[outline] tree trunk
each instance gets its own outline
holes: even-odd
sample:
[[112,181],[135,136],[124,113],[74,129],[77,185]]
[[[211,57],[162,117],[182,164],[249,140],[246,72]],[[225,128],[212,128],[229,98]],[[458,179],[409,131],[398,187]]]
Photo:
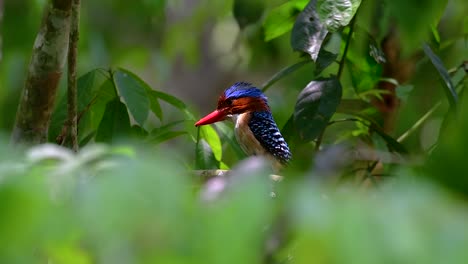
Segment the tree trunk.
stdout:
[[12,143],[29,143],[36,144],[46,141],[51,114],[54,104],[59,81],[63,71],[66,59],[68,48],[70,28],[71,4],[73,0],[52,0],[44,14],[43,22],[37,35],[35,41],[27,77],[18,108],[12,138]]
[[80,7],[80,0],[73,0],[72,8],[71,25],[69,42],[68,59],[68,88],[67,92],[68,102],[68,116],[69,132],[71,143],[72,148],[76,153],[78,150],[78,145],[77,116],[77,78],[76,74],[77,60],[77,49],[79,37],[79,29]]

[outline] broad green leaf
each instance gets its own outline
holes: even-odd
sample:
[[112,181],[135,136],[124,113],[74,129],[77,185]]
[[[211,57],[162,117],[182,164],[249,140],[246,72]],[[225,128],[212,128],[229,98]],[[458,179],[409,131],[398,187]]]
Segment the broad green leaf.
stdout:
[[334,32],[340,29],[340,28],[348,25],[355,14],[362,0],[317,0],[317,9],[318,15],[320,19],[325,25],[328,31]]
[[107,79],[99,88],[96,92],[94,97],[78,114],[78,137],[80,144],[84,140],[91,134],[96,131],[101,121],[108,102],[116,98],[115,88],[111,80]]
[[234,0],[233,10],[233,14],[241,30],[247,26],[255,23],[261,19],[265,5],[265,2],[262,0]]
[[218,134],[212,126],[206,125],[204,126],[199,127],[200,131],[200,137],[206,141],[210,147],[216,160],[221,162],[222,156],[222,145]]
[[395,139],[386,133],[378,124],[374,123],[371,122],[371,124],[370,128],[381,136],[385,141],[390,151],[395,151],[402,154],[407,154],[408,152],[406,148],[400,143]]
[[95,140],[98,142],[110,142],[114,141],[117,137],[124,136],[128,136],[131,130],[130,121],[128,114],[126,105],[116,98],[107,104],[103,117],[99,125],[96,135]]
[[235,137],[234,132],[235,134],[234,129],[230,126],[225,123],[227,122],[220,122],[216,123],[217,132],[218,131],[219,131],[222,142],[226,144],[226,143],[230,146],[238,160],[240,160],[246,157],[245,153],[240,146]]
[[159,99],[156,95],[156,93],[152,92],[155,90],[149,89],[151,90],[146,90],[150,104],[151,111],[162,121],[163,117],[163,113],[158,99]]
[[171,95],[160,91],[152,90],[151,91],[152,96],[154,96],[166,102],[179,109],[180,110],[185,110],[186,108],[186,106],[184,102],[174,96]]
[[215,158],[213,154],[213,152],[210,146],[206,141],[205,139],[201,138],[201,130],[197,128],[197,136],[195,150],[195,169],[199,169],[218,168],[217,164],[219,164],[219,163]]
[[146,91],[148,85],[136,75],[129,71],[121,68],[119,68],[113,73],[113,77],[116,88],[123,101],[127,107],[131,115],[136,122],[141,126],[143,126],[148,116],[150,109],[150,101],[147,96]]
[[323,49],[322,47],[319,52],[318,57],[316,61],[314,73],[316,75],[320,74],[320,73],[337,59],[338,55],[338,54],[333,53]]
[[187,108],[187,107],[184,102],[179,99],[176,97],[166,93],[160,91],[152,90],[150,93],[154,96],[166,102],[180,110],[185,114],[187,118],[191,120],[195,120],[194,116],[193,115]]
[[317,0],[311,0],[304,9],[298,16],[295,22],[292,30],[291,41],[291,45],[293,50],[306,52],[310,54],[312,60],[316,61],[319,52],[322,46],[323,41],[328,33],[326,26],[320,19],[316,9]]
[[294,50],[306,52],[311,55],[312,60],[316,61],[324,40],[328,33],[329,32],[334,32],[347,25],[348,25],[355,14],[360,4],[361,0],[311,0],[302,12],[298,16],[292,31],[291,41],[291,45]]
[[336,77],[330,77],[330,78],[315,80],[309,83],[301,92],[296,103],[294,115],[294,124],[297,131],[302,140],[309,141],[315,139],[323,130],[327,126],[330,119],[336,111],[341,99],[342,93],[342,88],[340,83]]
[[148,138],[148,142],[149,141],[157,144],[162,142],[187,133],[187,131],[182,131],[174,130],[175,127],[185,122],[185,120],[181,120],[173,122],[170,123],[152,130]]
[[381,79],[383,68],[382,64],[378,63],[375,58],[370,55],[370,50],[366,50],[362,52],[352,48],[348,50],[346,59],[347,65],[350,70],[349,72],[351,76],[352,86],[357,94],[373,89],[376,85]]
[[[78,114],[83,113],[97,94],[100,86],[104,81],[105,77],[99,73],[100,69],[95,69],[79,77],[77,81],[77,108]],[[59,100],[51,118],[51,122],[49,128],[49,141],[55,141],[58,136],[62,133],[62,129],[67,118],[67,96],[65,93]]]
[[149,135],[148,131],[143,128],[143,127],[136,125],[132,125],[130,129],[130,136],[131,138],[140,139],[145,139]]
[[436,55],[426,43],[425,44],[424,42],[423,47],[425,53],[429,58],[441,77],[444,83],[444,91],[450,104],[451,108],[455,109],[458,101],[458,96],[449,74],[443,63],[440,58]]
[[159,132],[157,136],[153,136],[151,139],[151,143],[155,144],[159,144],[161,143],[177,137],[184,135],[185,135],[189,132],[183,131],[167,131],[163,132]]
[[263,26],[265,33],[265,41],[269,41],[286,33],[292,29],[295,21],[296,17],[307,4],[307,0],[292,0],[294,1],[289,1],[269,11],[264,21]]
[[304,60],[282,69],[273,76],[266,82],[262,85],[262,91],[264,92],[271,86],[278,81],[285,77],[294,72],[303,66],[308,63],[310,63],[310,60]]
[[337,113],[341,113],[350,115],[362,118],[371,122],[377,124],[381,121],[382,117],[381,115],[373,105],[363,100],[359,99],[342,99],[337,109]]

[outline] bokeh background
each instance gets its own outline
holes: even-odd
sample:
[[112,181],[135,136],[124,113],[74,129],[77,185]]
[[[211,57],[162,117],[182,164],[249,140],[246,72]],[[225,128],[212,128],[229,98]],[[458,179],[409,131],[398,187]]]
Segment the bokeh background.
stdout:
[[[386,69],[374,60],[368,49],[367,32],[371,32],[377,47],[388,52],[385,59],[393,65],[392,78],[400,79],[396,92],[399,102],[384,132],[397,139],[440,101],[441,106],[401,144],[411,153],[403,161],[378,164],[378,176],[373,177],[369,164],[363,163],[366,175],[349,181],[327,176],[341,170],[342,146],[362,146],[364,137],[369,138],[369,129],[358,122],[332,125],[321,143],[330,150],[315,158],[314,143],[305,143],[295,149],[300,164],[287,173],[285,182],[278,185],[276,200],[270,197],[269,171],[253,161],[238,165],[243,156],[227,139],[232,137],[232,123],[214,125],[222,140],[223,168],[236,168],[226,193],[210,201],[210,188],[200,176],[188,175],[195,167],[195,144],[190,134],[153,145],[146,142],[126,140],[109,145],[88,144],[77,154],[58,146],[19,147],[10,145],[9,140],[33,45],[47,0],[1,0],[0,126],[0,263],[351,263],[465,263],[468,258],[467,198],[468,188],[466,158],[468,111],[465,92],[460,93],[459,120],[447,119],[449,107],[439,73],[420,47],[423,40],[434,49],[460,90],[466,89],[466,71],[468,56],[468,5],[465,0],[391,1],[363,0],[341,81],[344,98],[366,98],[370,103]],[[153,88],[179,98],[186,106],[191,118],[169,104],[162,104],[166,123],[186,119],[181,129],[195,130],[192,124],[200,117],[213,110],[220,93],[235,82],[244,81],[260,86],[282,69],[307,58],[290,47],[290,31],[266,42],[266,20],[275,8],[289,2],[305,5],[309,1],[262,1],[182,0],[82,1],[78,65],[78,76],[97,68],[105,69],[122,67],[136,74]],[[314,77],[315,64],[309,63],[276,83],[266,91],[276,121],[281,129],[293,112],[298,94]],[[330,35],[327,50],[343,51],[347,30]],[[386,153],[385,142],[372,135],[370,146]],[[335,62],[323,72],[321,77],[336,73],[339,65]],[[66,78],[61,79],[59,99],[66,94]],[[156,117],[148,121],[153,128],[163,125]],[[333,119],[346,118],[338,113]],[[218,162],[206,168],[217,168]],[[296,16],[301,10],[292,10]]]

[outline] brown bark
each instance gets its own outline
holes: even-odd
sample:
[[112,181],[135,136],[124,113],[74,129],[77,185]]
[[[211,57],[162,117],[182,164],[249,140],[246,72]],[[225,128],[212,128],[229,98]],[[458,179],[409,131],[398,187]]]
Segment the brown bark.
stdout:
[[80,0],[73,0],[72,9],[69,50],[68,53],[68,122],[70,129],[70,136],[72,148],[75,152],[78,151],[77,128],[77,79],[76,75],[77,53],[77,48],[79,37],[79,28],[80,6]]
[[53,0],[48,6],[44,16],[43,22],[37,35],[35,41],[26,81],[18,107],[15,124],[12,135],[12,143],[41,143],[46,141],[51,114],[54,105],[58,84],[64,68],[67,52],[69,40],[71,7],[71,0]]

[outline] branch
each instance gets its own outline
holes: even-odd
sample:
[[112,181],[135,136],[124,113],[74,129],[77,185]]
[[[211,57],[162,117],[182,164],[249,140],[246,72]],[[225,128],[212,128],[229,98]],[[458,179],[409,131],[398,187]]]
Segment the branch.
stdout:
[[35,40],[30,63],[25,84],[19,104],[17,112],[16,119],[11,139],[13,143],[41,143],[46,141],[50,119],[53,108],[59,81],[62,74],[66,58],[69,40],[71,7],[71,0],[52,0],[44,14],[43,22]]
[[71,26],[69,38],[68,63],[68,107],[68,122],[71,130],[69,130],[72,148],[75,152],[78,151],[77,110],[77,79],[76,75],[77,53],[77,46],[79,38],[79,30],[80,8],[80,0],[73,0],[72,8],[71,21]]
[[349,31],[345,46],[342,57],[339,63],[339,67],[337,75],[337,78],[340,79],[342,72],[344,68],[346,56],[348,51],[352,36],[354,30],[354,26],[356,18],[356,15],[351,21],[349,25]]

